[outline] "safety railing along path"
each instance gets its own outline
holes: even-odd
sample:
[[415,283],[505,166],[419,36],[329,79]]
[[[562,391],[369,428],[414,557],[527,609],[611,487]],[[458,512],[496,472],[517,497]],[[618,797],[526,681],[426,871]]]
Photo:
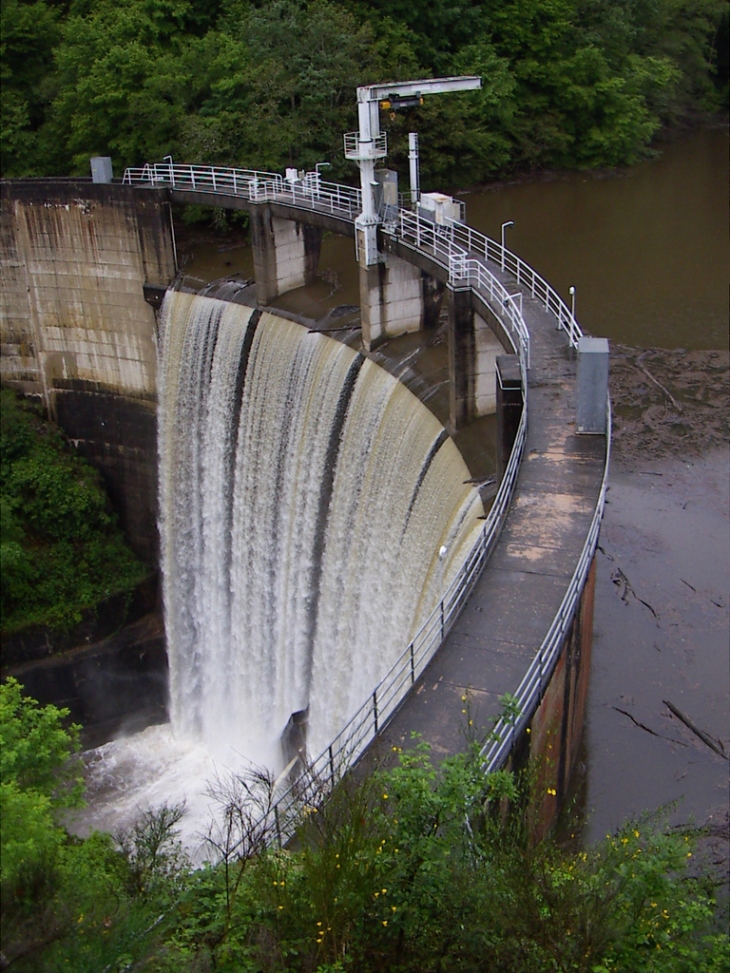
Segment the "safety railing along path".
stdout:
[[303,180],[289,180],[278,173],[222,167],[184,165],[163,163],[125,170],[122,182],[129,185],[144,185],[181,191],[240,198],[253,203],[273,202],[338,216],[353,220],[361,210],[361,193],[359,189],[322,180],[317,172],[307,173]]
[[[437,606],[391,668],[327,748],[308,763],[307,772],[280,793],[258,826],[269,840],[287,841],[301,817],[301,807],[318,802],[336,783],[345,768],[355,762],[398,712],[403,713],[404,701],[443,643],[484,571],[508,520],[527,442],[529,383],[550,381],[551,355],[566,356],[582,333],[572,313],[554,289],[519,257],[474,229],[456,222],[440,226],[403,209],[383,228],[407,245],[432,257],[447,270],[451,284],[475,288],[500,316],[508,318],[508,334],[520,361],[524,396],[523,411],[512,453],[496,497],[475,544],[462,567]],[[208,194],[241,196],[252,202],[274,201],[295,207],[333,212],[353,220],[360,211],[359,190],[320,180],[317,173],[295,183],[276,173],[166,163],[125,171],[124,183],[166,187]],[[502,766],[545,691],[575,614],[595,551],[605,497],[609,444],[608,437],[598,486],[592,501],[592,513],[561,601],[519,685],[513,691],[517,716],[498,720],[482,752],[485,772]],[[525,320],[526,313],[533,321],[533,334]],[[535,356],[537,334],[542,352]]]

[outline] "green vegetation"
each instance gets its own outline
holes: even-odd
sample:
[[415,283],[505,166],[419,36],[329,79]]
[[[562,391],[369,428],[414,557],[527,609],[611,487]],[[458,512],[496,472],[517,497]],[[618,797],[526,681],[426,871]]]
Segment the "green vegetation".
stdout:
[[81,621],[81,613],[115,593],[131,591],[148,571],[128,548],[112,514],[98,474],[67,447],[57,429],[31,405],[17,398],[11,390],[2,390],[0,402],[0,589],[1,625],[4,635],[32,625],[43,625],[64,631]]
[[442,186],[481,181],[514,167],[622,165],[638,158],[659,127],[727,107],[728,10],[725,0],[330,0],[126,0],[2,0],[2,171],[5,176],[87,174],[90,154],[112,155],[116,171],[173,153],[175,159],[281,170],[286,164],[308,169],[321,160],[331,161],[330,177],[355,177],[342,155],[341,134],[356,127],[354,89],[359,83],[478,72],[485,82],[481,92],[428,100],[424,106],[384,120],[391,137],[390,165],[405,166],[407,129],[418,129],[423,146],[424,181]]
[[514,798],[522,783],[506,772],[484,779],[476,747],[433,768],[426,745],[393,754],[395,765],[358,782],[345,780],[326,803],[313,782],[300,804],[298,838],[290,849],[267,847],[258,814],[271,807],[274,784],[265,772],[216,782],[210,792],[219,805],[218,821],[208,836],[218,864],[191,870],[174,837],[182,809],[165,807],[143,814],[135,828],[115,840],[98,833],[83,841],[69,837],[58,824],[58,811],[76,804],[75,729],[62,730],[63,712],[23,698],[13,681],[0,688],[2,760],[2,951],[20,973],[140,971],[147,973],[284,973],[487,971],[493,973],[719,973],[727,969],[730,951],[709,878],[689,875],[697,835],[632,823],[591,851],[568,851],[550,841],[530,842],[530,820],[504,814],[504,797]]

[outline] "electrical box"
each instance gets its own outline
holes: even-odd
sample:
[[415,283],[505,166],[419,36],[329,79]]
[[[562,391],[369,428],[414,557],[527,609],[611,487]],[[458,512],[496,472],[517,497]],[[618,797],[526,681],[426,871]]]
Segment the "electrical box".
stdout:
[[464,204],[460,201],[441,193],[422,193],[419,202],[418,215],[439,225],[446,225],[450,223],[463,221],[464,211]]
[[578,339],[576,426],[578,434],[597,434],[602,435],[606,433],[607,425],[608,381],[609,373],[609,349],[608,340],[603,338],[584,337]]
[[92,179],[93,183],[111,183],[113,179],[112,161],[110,157],[93,157],[90,159]]

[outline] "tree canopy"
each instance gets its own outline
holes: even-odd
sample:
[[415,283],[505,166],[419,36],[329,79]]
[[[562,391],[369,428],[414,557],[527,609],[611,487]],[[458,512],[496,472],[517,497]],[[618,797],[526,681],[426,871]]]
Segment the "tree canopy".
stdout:
[[370,82],[477,72],[485,79],[483,91],[433,100],[390,121],[395,163],[405,156],[403,132],[416,128],[431,151],[424,153],[424,177],[450,183],[481,180],[518,166],[599,166],[629,163],[641,155],[655,131],[684,117],[727,107],[727,6],[724,0],[349,0],[218,0],[126,0],[4,0],[2,7],[2,169],[4,176],[87,174],[89,155],[111,155],[116,169],[173,154],[177,160],[275,169],[329,161],[336,178],[355,175],[342,157],[341,133],[356,127],[354,87]]

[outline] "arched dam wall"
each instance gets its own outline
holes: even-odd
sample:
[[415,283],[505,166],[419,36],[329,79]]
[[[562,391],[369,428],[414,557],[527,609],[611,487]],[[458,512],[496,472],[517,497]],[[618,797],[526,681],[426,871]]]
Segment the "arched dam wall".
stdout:
[[[80,451],[104,473],[132,544],[150,562],[157,559],[156,353],[157,329],[154,312],[145,299],[145,284],[164,289],[176,275],[168,190],[72,181],[27,180],[2,185],[2,382],[41,399]],[[524,696],[531,701],[505,739],[517,761],[526,747],[532,755],[559,752],[559,759],[550,760],[547,793],[563,795],[579,736],[590,661],[592,573],[586,579],[563,549],[563,538],[545,533],[544,524],[572,523],[572,547],[589,566],[602,507],[600,487],[605,449],[577,439],[568,403],[575,384],[575,359],[562,337],[556,345],[554,319],[548,319],[547,304],[526,299],[530,327],[544,330],[544,350],[538,341],[533,350],[534,377],[530,382],[531,416],[554,414],[554,429],[532,422],[524,449],[527,460],[518,476],[524,494],[513,507],[485,581],[504,593],[504,633],[481,638],[468,614],[451,638],[456,655],[480,669],[434,677],[433,663],[397,715],[412,728],[423,717],[437,731],[442,714],[409,712],[428,705],[433,691],[449,685],[458,699],[465,688],[484,683],[483,698],[496,704],[499,694],[516,690],[526,669],[532,680]],[[525,539],[537,523],[543,535],[531,547]],[[535,578],[544,590],[544,605],[532,599]],[[515,622],[526,630],[515,652]],[[478,591],[467,606],[481,614]],[[434,663],[450,665],[442,649]],[[443,730],[446,748],[451,747],[450,730]],[[562,594],[570,577],[574,593]],[[376,733],[379,710],[373,705]],[[559,492],[562,506],[550,499]]]
[[166,287],[176,276],[169,206],[165,193],[155,190],[142,194],[128,187],[87,182],[39,179],[2,183],[2,197],[0,274],[2,383],[40,400],[83,456],[101,471],[133,549],[151,565],[157,560],[156,492],[156,317],[144,294],[144,284]]

